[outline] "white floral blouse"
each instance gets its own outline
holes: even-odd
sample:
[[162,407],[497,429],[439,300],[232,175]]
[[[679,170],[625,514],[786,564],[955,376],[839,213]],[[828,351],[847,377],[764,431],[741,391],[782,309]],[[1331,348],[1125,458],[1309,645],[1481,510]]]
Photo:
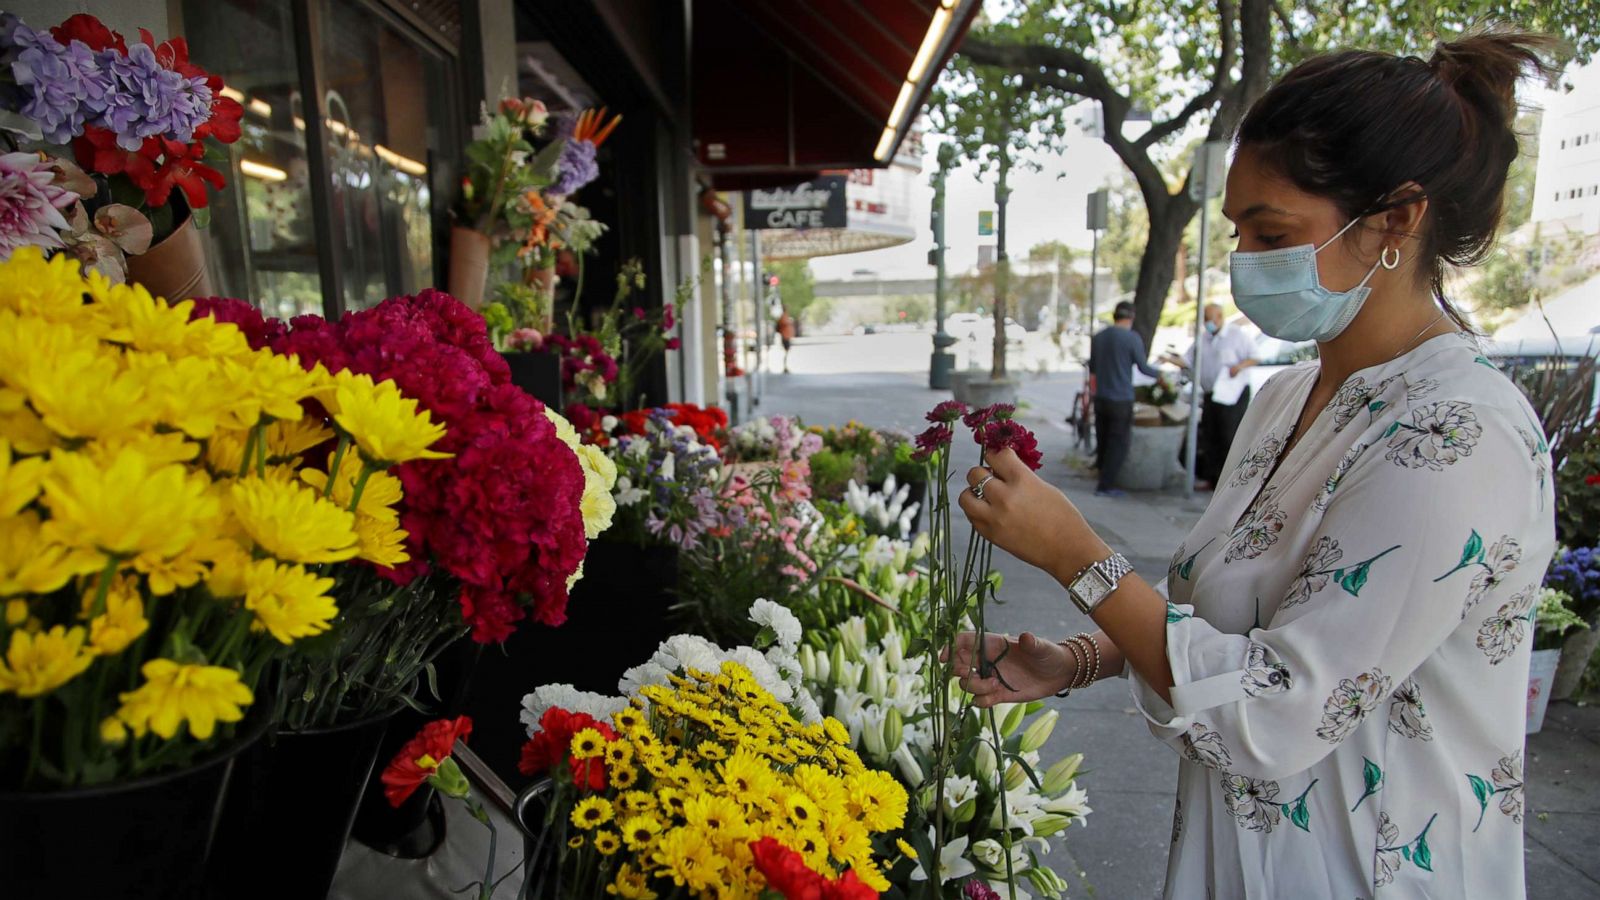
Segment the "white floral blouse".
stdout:
[[1279,458],[1319,372],[1314,361],[1275,376],[1252,402],[1211,505],[1172,560],[1168,576],[1167,650],[1175,682],[1170,706],[1135,674],[1133,694],[1154,733],[1183,756],[1166,889],[1167,898],[1524,898],[1522,834],[1525,703],[1536,595],[1554,546],[1553,499],[1542,429],[1519,391],[1460,334],[1434,337],[1403,357],[1352,375],[1280,464]]

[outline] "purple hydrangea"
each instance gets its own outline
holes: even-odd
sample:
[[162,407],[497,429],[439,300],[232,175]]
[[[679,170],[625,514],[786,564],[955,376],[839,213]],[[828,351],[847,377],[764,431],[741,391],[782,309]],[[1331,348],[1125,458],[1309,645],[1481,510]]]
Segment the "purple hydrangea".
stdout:
[[1544,583],[1546,587],[1562,590],[1572,597],[1579,614],[1587,618],[1600,608],[1600,547],[1578,547],[1565,550],[1553,560],[1547,572]]
[[16,57],[11,63],[12,73],[26,97],[19,112],[39,125],[43,136],[52,143],[65,144],[81,134],[86,123],[97,124],[104,115],[113,92],[110,74],[105,70],[104,61],[79,40],[64,46],[47,31],[36,31],[18,22],[10,23],[9,39]]
[[557,164],[557,178],[548,190],[553,195],[570,195],[591,182],[598,177],[599,171],[594,144],[584,140],[577,140],[567,137],[564,142]]
[[143,43],[130,46],[125,57],[113,50],[104,51],[101,58],[110,76],[112,86],[100,124],[117,134],[118,147],[136,152],[148,137],[161,137],[184,143],[192,141],[195,130],[210,118],[213,95],[202,79],[185,77],[161,66],[152,49]]

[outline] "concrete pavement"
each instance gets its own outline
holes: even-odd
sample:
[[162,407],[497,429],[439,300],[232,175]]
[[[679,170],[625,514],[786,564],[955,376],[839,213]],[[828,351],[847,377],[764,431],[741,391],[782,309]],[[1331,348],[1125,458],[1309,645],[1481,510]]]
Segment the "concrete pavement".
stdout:
[[[1062,700],[1052,700],[1063,716],[1044,753],[1049,759],[1080,751],[1086,755],[1083,779],[1093,810],[1086,827],[1071,831],[1053,866],[1083,896],[1120,900],[1160,897],[1164,877],[1176,782],[1177,756],[1153,738],[1130,703],[1126,681],[1112,678]],[[1526,849],[1528,896],[1537,900],[1600,899],[1600,753],[1600,707],[1563,703],[1551,707],[1543,732],[1528,741]],[[760,414],[798,415],[809,424],[836,424],[853,418],[870,425],[921,431],[925,412],[949,394],[927,388],[927,334],[800,338],[794,350],[791,375],[769,375]],[[1037,434],[1046,460],[1040,476],[1065,491],[1107,543],[1119,549],[1151,582],[1163,577],[1171,554],[1203,511],[1206,497],[1148,493],[1120,499],[1097,498],[1080,464],[1069,463],[1073,440],[1063,420],[1082,375],[1044,346],[1028,346],[1028,367],[1020,367],[1022,417]],[[1001,605],[991,613],[999,628],[1015,633],[1025,630],[1058,637],[1094,629],[1046,575],[999,553],[995,563],[1005,576]],[[957,473],[977,463],[975,447],[958,444]]]

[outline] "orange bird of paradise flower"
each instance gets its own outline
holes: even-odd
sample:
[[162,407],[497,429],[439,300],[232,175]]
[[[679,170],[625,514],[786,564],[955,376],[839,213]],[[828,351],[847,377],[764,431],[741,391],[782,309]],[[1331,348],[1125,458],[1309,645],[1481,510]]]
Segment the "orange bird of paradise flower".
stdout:
[[623,117],[619,113],[607,123],[605,119],[608,108],[601,108],[600,110],[588,109],[580,114],[575,124],[572,136],[575,140],[586,141],[598,148],[613,132]]

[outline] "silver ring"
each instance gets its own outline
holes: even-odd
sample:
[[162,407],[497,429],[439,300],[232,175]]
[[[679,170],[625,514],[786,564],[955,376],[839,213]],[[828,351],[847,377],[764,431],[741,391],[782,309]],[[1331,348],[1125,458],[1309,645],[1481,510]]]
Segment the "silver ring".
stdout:
[[992,474],[988,474],[977,483],[971,487],[971,491],[974,497],[980,500],[984,500],[984,490],[987,483],[996,477]]

